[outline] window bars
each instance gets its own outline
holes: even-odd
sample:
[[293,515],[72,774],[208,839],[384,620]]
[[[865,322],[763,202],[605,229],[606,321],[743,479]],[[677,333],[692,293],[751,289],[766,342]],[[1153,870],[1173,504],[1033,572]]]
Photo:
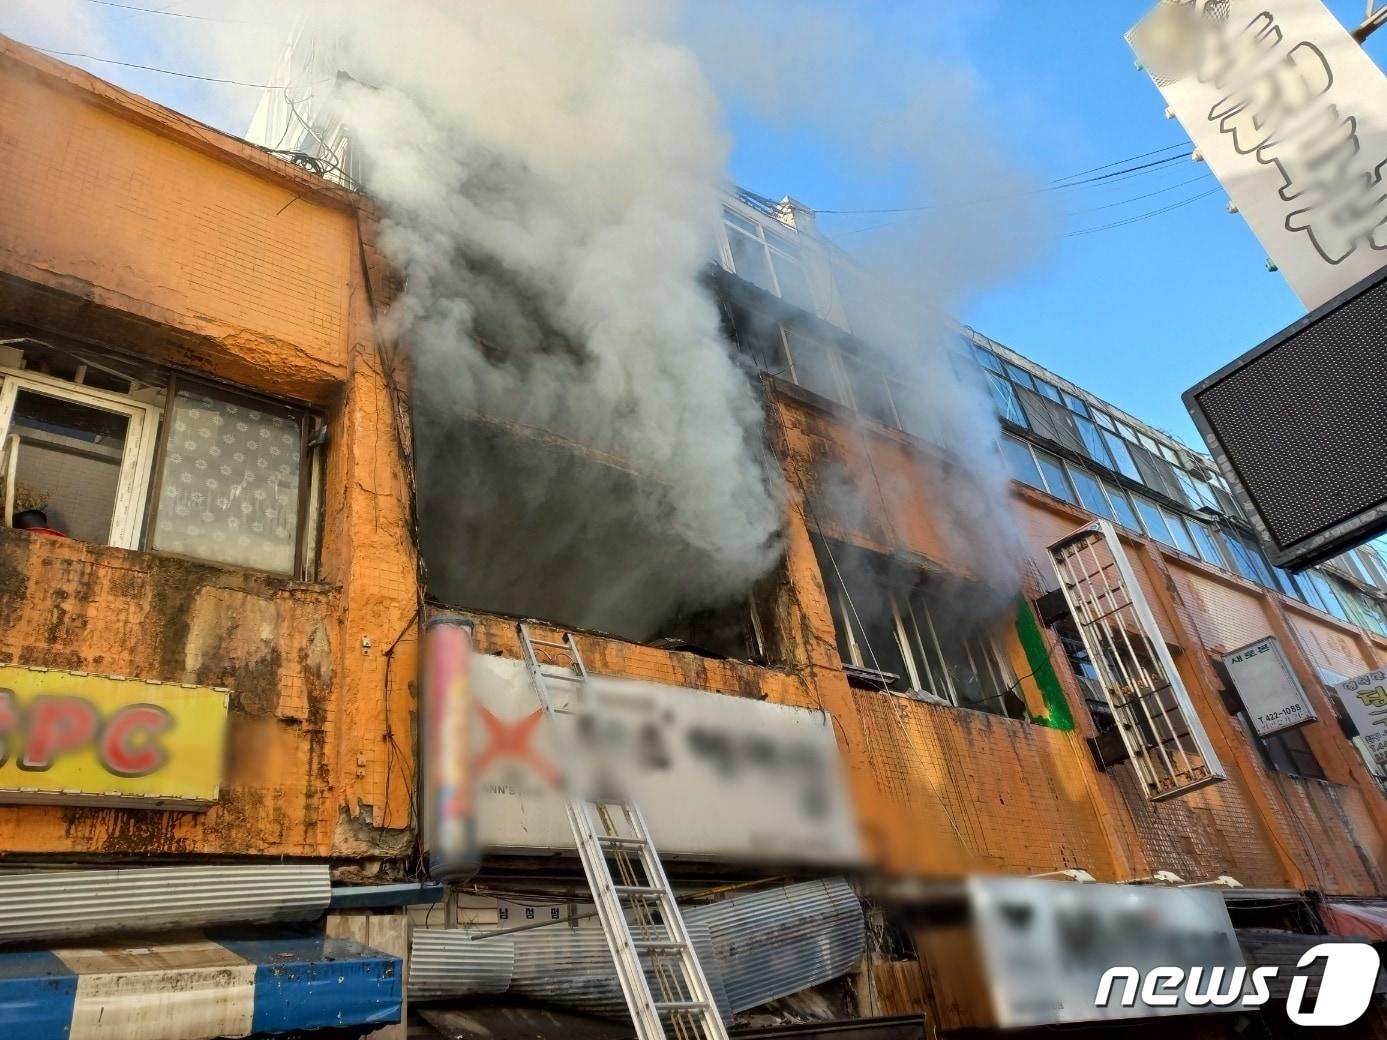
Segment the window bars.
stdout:
[[1153,616],[1112,525],[1099,519],[1049,547],[1049,552],[1065,598],[1098,676],[1129,754],[1150,800],[1164,800],[1225,779],[1225,774],[1183,686]]

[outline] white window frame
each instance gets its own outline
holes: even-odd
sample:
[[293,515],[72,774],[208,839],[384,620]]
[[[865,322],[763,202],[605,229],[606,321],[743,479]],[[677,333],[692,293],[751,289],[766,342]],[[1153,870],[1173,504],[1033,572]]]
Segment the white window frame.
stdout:
[[[1198,714],[1194,708],[1114,527],[1105,520],[1096,520],[1048,547],[1060,588],[1090,658],[1098,671],[1123,742],[1150,801],[1178,796],[1227,778]],[[1171,721],[1175,714],[1186,729],[1181,735]],[[1157,742],[1148,746],[1143,733],[1152,732]],[[1163,693],[1169,697],[1169,708],[1159,702]],[[1156,712],[1146,705],[1155,700]]]
[[111,525],[106,544],[122,549],[139,549],[145,510],[150,487],[159,430],[160,408],[117,393],[97,389],[28,371],[0,368],[0,430],[8,435],[18,394],[20,389],[125,416],[129,423],[121,461]]
[[[737,274],[730,241],[731,234],[738,234],[757,242],[766,253],[766,261],[774,294],[784,300],[784,295],[775,263],[776,255],[798,266],[808,285],[808,277],[804,267],[802,247],[792,238],[799,233],[794,229],[786,227],[784,232],[785,242],[799,251],[799,255],[794,255],[778,244],[777,239],[779,232],[768,233],[763,224],[763,217],[753,211],[745,211],[726,200],[722,203],[724,214],[720,219],[721,231],[719,245],[721,265],[730,273]],[[725,213],[730,213],[756,226],[757,235],[753,235],[748,231],[732,224],[726,218]],[[811,308],[817,306],[817,301],[813,300],[813,287],[809,286]]]

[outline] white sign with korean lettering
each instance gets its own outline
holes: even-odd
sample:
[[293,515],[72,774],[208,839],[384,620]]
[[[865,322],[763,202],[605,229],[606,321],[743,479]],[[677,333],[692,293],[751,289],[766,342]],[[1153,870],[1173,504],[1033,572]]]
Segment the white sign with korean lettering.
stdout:
[[1387,79],[1320,0],[1164,0],[1127,34],[1129,42],[1208,165],[1306,307],[1313,310],[1387,264]]
[[[831,722],[823,712],[676,686],[593,674],[587,685],[586,727],[573,713],[555,719],[567,739],[550,732],[523,663],[502,657],[475,655],[471,667],[472,759],[477,834],[486,851],[529,853],[573,848],[573,839],[560,790],[572,776],[561,747],[593,753],[600,764],[620,772],[640,806],[662,856],[842,866],[860,861],[856,827]],[[575,684],[556,680],[549,683],[556,708],[570,710]]]
[[1381,768],[1387,768],[1387,671],[1375,670],[1337,684],[1334,689],[1345,709],[1357,728],[1363,744],[1372,760]]
[[1291,669],[1276,639],[1270,636],[1224,656],[1223,661],[1258,736],[1266,736],[1315,721],[1317,716],[1304,690]]

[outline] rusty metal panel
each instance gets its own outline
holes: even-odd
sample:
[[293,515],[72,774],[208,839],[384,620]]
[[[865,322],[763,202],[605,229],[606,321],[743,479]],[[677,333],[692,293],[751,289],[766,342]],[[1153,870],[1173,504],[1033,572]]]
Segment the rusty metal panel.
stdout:
[[0,876],[0,942],[40,941],[131,930],[155,931],[237,923],[260,923],[314,919],[325,911],[330,901],[330,874],[327,864],[260,864],[252,865],[43,872]]

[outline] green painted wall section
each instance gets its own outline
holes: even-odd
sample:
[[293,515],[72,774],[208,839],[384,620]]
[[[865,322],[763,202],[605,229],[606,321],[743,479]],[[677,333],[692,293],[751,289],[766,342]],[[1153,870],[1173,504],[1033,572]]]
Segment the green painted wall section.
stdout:
[[1032,714],[1031,719],[1033,723],[1064,731],[1072,731],[1075,727],[1073,715],[1051,661],[1045,639],[1029,602],[1023,597],[1018,597],[1016,630],[1035,683],[1041,694],[1046,710],[1043,715]]

